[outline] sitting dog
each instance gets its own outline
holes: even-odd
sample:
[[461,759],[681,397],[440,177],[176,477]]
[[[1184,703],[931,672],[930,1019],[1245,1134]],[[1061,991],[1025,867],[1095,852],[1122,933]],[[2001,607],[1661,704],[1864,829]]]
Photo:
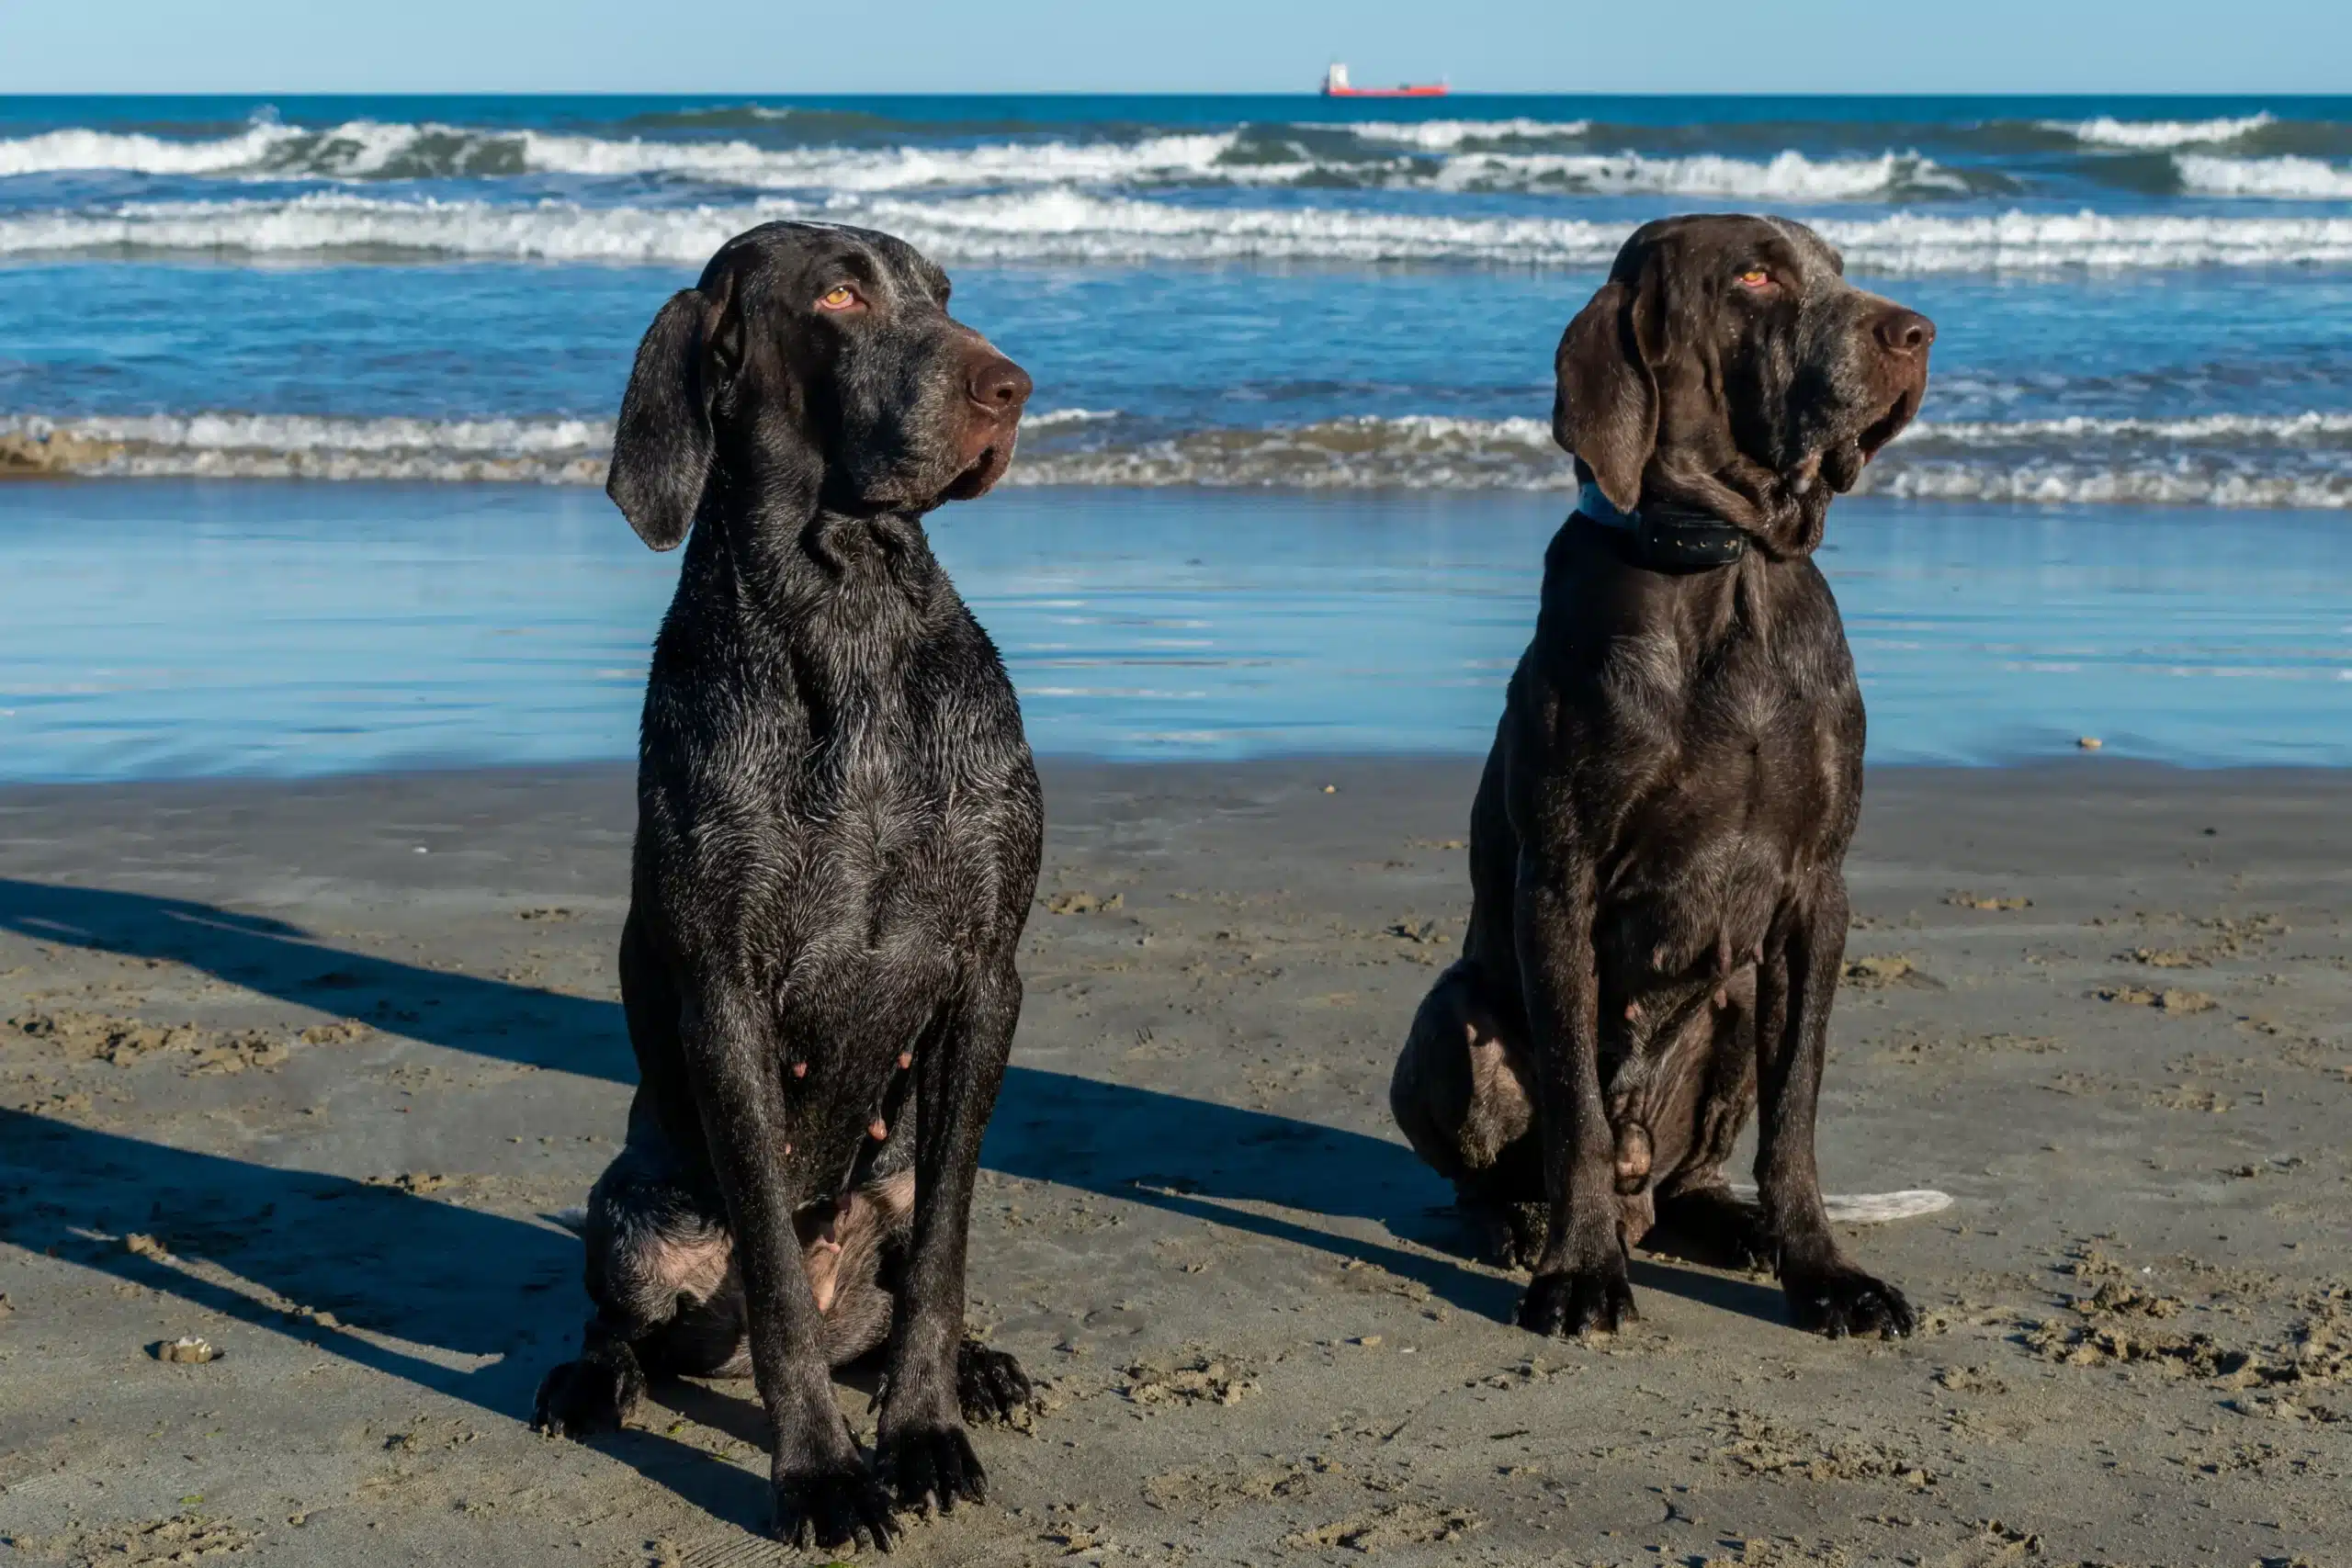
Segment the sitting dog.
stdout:
[[[538,1424],[560,1434],[611,1428],[631,1418],[649,1372],[752,1375],[772,1424],[775,1524],[786,1540],[889,1545],[899,1506],[981,1499],[986,1481],[964,1421],[1013,1417],[1032,1397],[1017,1364],[965,1337],[965,1256],[978,1158],[1022,1005],[1014,958],[1040,865],[1042,797],[1016,700],[998,653],[933,557],[921,519],[944,502],[981,496],[1007,471],[1031,378],[948,311],[948,277],[905,243],[870,231],[778,221],[738,236],[658,312],[639,348],[618,422],[607,492],[653,548],[686,546],[677,591],[655,644],[643,714],[632,898],[619,949],[626,1017],[640,1073],[623,1151],[594,1186],[583,1222],[592,1315],[581,1358],[550,1371],[537,1394]],[[837,1406],[829,1370],[888,1345],[873,1469],[867,1468]]]
[[[1901,1292],[1849,1263],[1831,1234],[1815,1163],[1815,1123],[1826,1040],[1849,917],[1841,863],[1860,815],[1865,716],[1836,602],[1813,559],[1830,502],[1916,414],[1935,330],[1924,316],[1848,284],[1838,254],[1806,226],[1777,219],[1697,215],[1645,224],[1620,250],[1607,282],[1566,328],[1556,355],[1555,439],[1576,457],[1579,505],[1548,546],[1536,629],[1514,676],[1473,808],[1469,852],[1474,902],[1463,953],[1421,1004],[1392,1077],[1392,1111],[1415,1149],[1534,1271],[1519,1322],[1544,1335],[1610,1331],[1634,1314],[1624,1250],[1657,1225],[1699,1256],[1776,1263],[1796,1323],[1835,1336],[1909,1333],[1915,1315]],[[1760,1100],[1758,1205],[1733,1192],[1723,1166]]]

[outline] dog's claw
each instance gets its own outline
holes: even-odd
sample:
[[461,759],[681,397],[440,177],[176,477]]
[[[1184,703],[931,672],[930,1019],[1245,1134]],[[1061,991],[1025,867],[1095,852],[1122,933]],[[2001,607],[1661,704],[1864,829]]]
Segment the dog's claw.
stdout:
[[1547,1337],[1579,1337],[1591,1333],[1616,1333],[1622,1325],[1639,1319],[1622,1261],[1614,1267],[1578,1268],[1565,1273],[1536,1274],[1520,1307],[1520,1326]]
[[1018,1425],[1036,1409],[1038,1402],[1029,1380],[1013,1356],[968,1339],[959,1347],[957,1365],[958,1400],[965,1421],[973,1425]]
[[1825,1274],[1790,1277],[1783,1281],[1793,1320],[1799,1328],[1820,1333],[1832,1339],[1874,1335],[1888,1339],[1906,1337],[1917,1327],[1915,1311],[1899,1290],[1858,1269],[1843,1269]]
[[775,1534],[779,1540],[797,1550],[811,1545],[825,1550],[870,1544],[882,1554],[890,1552],[899,1526],[892,1516],[889,1499],[876,1479],[860,1466],[843,1470],[777,1476],[774,1481]]
[[911,1432],[883,1438],[876,1454],[877,1466],[895,1494],[898,1507],[911,1510],[929,1503],[942,1516],[951,1513],[958,1498],[982,1504],[986,1499],[986,1473],[964,1429],[958,1425],[938,1430]]
[[617,1430],[635,1420],[646,1383],[633,1356],[624,1359],[601,1356],[561,1364],[551,1370],[543,1380],[536,1395],[533,1426],[537,1430],[554,1437],[583,1438],[602,1432]]

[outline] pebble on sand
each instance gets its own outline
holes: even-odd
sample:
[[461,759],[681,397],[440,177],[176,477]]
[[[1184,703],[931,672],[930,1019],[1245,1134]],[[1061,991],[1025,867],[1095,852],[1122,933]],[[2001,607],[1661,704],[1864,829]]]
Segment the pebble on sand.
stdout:
[[2078,739],[2076,744],[2080,750],[2097,750],[2102,749],[2103,741],[2100,738],[2086,736]]

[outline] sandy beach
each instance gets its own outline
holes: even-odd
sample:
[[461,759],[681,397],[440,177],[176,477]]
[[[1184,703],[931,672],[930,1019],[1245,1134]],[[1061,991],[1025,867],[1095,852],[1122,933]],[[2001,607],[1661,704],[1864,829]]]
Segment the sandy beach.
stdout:
[[[1638,1258],[1639,1327],[1588,1345],[1535,1339],[1508,1325],[1519,1281],[1468,1258],[1447,1197],[1390,1128],[1385,1082],[1406,1018],[1461,932],[1469,761],[1049,767],[1048,863],[1024,951],[1029,1001],[987,1153],[973,1240],[972,1317],[1047,1389],[1033,1431],[981,1435],[992,1500],[910,1531],[911,1562],[2278,1563],[2352,1562],[2352,1178],[2346,908],[2352,789],[2337,773],[2179,773],[2089,758],[2033,770],[1877,772],[1850,871],[1858,913],[1823,1116],[1824,1172],[1834,1191],[1943,1188],[1959,1201],[1939,1216],[1852,1233],[1859,1256],[1908,1289],[1928,1325],[1908,1343],[1834,1344],[1793,1333],[1772,1281]],[[632,800],[625,771],[595,769],[0,790],[0,1531],[13,1561],[741,1565],[790,1559],[754,1536],[767,1508],[760,1415],[748,1382],[664,1386],[650,1427],[585,1446],[535,1438],[525,1425],[537,1376],[572,1343],[583,1307],[577,1242],[544,1217],[579,1201],[618,1138],[631,1069],[613,982]],[[168,1363],[154,1346],[201,1337],[218,1359]],[[866,1391],[848,1382],[843,1407],[870,1437]]]

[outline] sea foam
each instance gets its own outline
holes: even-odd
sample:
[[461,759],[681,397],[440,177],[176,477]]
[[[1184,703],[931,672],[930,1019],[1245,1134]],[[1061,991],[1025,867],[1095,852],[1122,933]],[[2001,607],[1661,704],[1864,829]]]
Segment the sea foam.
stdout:
[[[2352,508],[2352,413],[2312,411],[2283,416],[2216,415],[2177,420],[2094,418],[1917,423],[1866,468],[1857,491],[1915,499],[2082,503],[2131,502],[2229,507]],[[1351,417],[1292,425],[1223,427],[1143,437],[1123,432],[1117,412],[1073,408],[1042,412],[1025,422],[1022,454],[1006,479],[1011,485],[1566,491],[1568,468],[1545,419],[1483,419],[1429,414]],[[608,422],[579,419],[367,419],[212,412],[174,416],[0,419],[0,435],[50,444],[64,470],[95,475],[602,484],[612,435]]]
[[[259,256],[413,255],[496,261],[697,265],[729,237],[763,220],[797,218],[868,224],[899,233],[946,262],[1038,263],[1279,261],[1460,264],[1591,269],[1607,265],[1624,238],[1626,223],[1577,219],[1431,214],[1357,208],[1205,206],[1054,187],[926,198],[898,191],[659,207],[602,207],[555,199],[526,203],[391,197],[336,190],[282,198],[116,203],[97,208],[28,211],[0,217],[0,255],[212,254]],[[2061,214],[2018,211],[1971,217],[1907,212],[1870,220],[1821,219],[1816,223],[1858,272],[1894,275],[2352,265],[2352,217]]]

